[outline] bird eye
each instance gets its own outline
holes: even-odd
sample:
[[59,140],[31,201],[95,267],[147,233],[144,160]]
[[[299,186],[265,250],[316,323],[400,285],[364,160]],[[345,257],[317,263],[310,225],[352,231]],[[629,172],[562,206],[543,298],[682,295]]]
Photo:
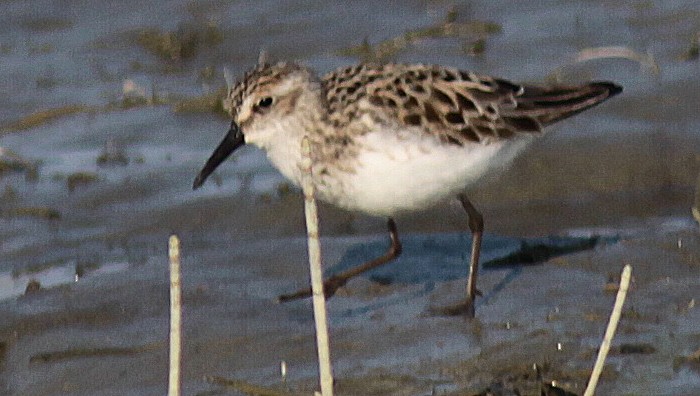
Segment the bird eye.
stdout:
[[262,108],[269,107],[273,102],[273,98],[271,97],[263,97],[258,103],[258,107]]

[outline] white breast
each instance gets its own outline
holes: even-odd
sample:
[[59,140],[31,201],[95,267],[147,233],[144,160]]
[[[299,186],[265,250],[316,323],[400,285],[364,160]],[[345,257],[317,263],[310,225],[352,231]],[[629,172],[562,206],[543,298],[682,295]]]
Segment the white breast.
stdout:
[[471,144],[463,146],[447,145],[430,136],[422,136],[415,132],[399,134],[395,131],[378,131],[359,138],[360,154],[350,160],[358,162],[350,166],[355,173],[341,173],[342,193],[327,192],[332,203],[350,210],[357,210],[377,216],[391,216],[401,212],[421,210],[455,197],[466,188],[471,186],[488,173],[505,168],[512,160],[533,139],[528,137],[484,145],[480,144]]

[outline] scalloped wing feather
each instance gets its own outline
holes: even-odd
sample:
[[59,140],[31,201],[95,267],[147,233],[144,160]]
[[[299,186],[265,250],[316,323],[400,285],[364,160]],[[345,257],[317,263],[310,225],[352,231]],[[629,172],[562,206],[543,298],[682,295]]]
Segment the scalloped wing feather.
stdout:
[[330,119],[337,127],[347,123],[373,106],[381,108],[387,113],[375,112],[372,116],[389,125],[394,124],[401,127],[412,127],[425,133],[438,136],[442,142],[460,145],[475,143],[486,144],[526,134],[539,134],[545,126],[569,117],[598,104],[620,92],[620,87],[610,82],[595,82],[573,87],[560,87],[546,88],[520,85],[507,81],[447,67],[435,66],[391,64],[385,65],[362,64],[337,70],[326,75],[323,80],[330,112]]

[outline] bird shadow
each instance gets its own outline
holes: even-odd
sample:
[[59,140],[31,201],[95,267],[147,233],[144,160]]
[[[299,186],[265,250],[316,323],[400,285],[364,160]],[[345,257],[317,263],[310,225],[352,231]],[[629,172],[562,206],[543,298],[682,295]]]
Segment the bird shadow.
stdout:
[[[362,274],[373,281],[382,284],[413,284],[431,282],[442,282],[465,278],[468,270],[471,246],[471,235],[466,233],[447,233],[443,234],[418,234],[402,237],[403,252],[396,260]],[[554,236],[535,238],[515,238],[492,235],[486,235],[483,240],[481,250],[481,270],[501,269],[539,264],[552,258],[594,248],[601,243],[613,243],[618,241],[619,237],[588,236],[584,237],[568,236]],[[355,244],[349,247],[342,256],[338,263],[328,268],[325,274],[330,276],[349,269],[380,256],[385,253],[389,245],[389,240]]]
[[[401,256],[394,261],[360,275],[383,285],[401,284],[423,286],[416,293],[416,297],[424,295],[434,289],[436,283],[451,281],[467,277],[471,246],[471,233],[444,233],[442,234],[413,234],[402,238],[403,250]],[[522,273],[524,266],[539,264],[553,258],[581,251],[592,249],[601,244],[616,243],[620,238],[616,236],[553,236],[534,238],[514,238],[488,234],[483,238],[481,250],[481,271],[498,270],[509,270],[501,280],[483,293],[480,303],[486,303],[504,289]],[[338,263],[325,270],[327,277],[337,274],[380,256],[385,253],[389,245],[389,240],[355,244],[349,247],[342,256]],[[376,302],[382,306],[392,305],[390,301]],[[398,302],[404,300],[407,296],[395,296]],[[361,310],[372,310],[372,303]]]

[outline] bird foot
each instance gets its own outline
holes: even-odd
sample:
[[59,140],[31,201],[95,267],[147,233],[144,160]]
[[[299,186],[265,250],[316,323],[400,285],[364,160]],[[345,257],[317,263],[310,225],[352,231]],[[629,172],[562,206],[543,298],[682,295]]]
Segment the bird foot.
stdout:
[[[324,281],[323,286],[324,294],[326,299],[330,298],[335,294],[338,289],[346,284],[349,278],[341,277],[336,277],[334,276]],[[301,289],[293,293],[281,295],[277,298],[277,302],[282,303],[287,302],[299,299],[307,298],[312,296],[312,290],[310,287]]]
[[473,301],[469,301],[465,300],[465,301],[455,304],[442,307],[436,307],[430,309],[431,314],[438,316],[463,316],[467,318],[467,319],[471,319],[475,317],[475,310]]
[[469,297],[465,300],[459,303],[451,305],[440,307],[430,308],[430,313],[437,316],[464,316],[468,319],[473,319],[475,316],[475,303],[474,301],[476,296],[481,296],[482,294],[479,290],[475,290],[475,295],[474,297]]

